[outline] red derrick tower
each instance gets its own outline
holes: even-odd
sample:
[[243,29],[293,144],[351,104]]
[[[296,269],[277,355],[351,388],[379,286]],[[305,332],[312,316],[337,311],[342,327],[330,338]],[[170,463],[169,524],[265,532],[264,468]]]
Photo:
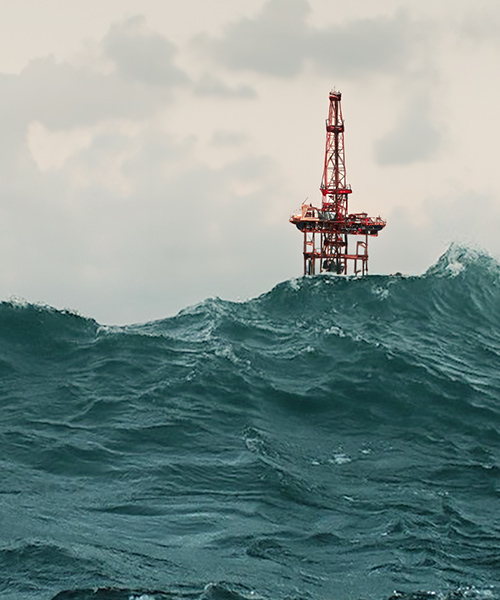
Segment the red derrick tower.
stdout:
[[[339,274],[349,274],[348,264],[352,264],[352,273],[364,275],[368,273],[368,236],[377,236],[379,231],[385,227],[386,221],[378,217],[368,217],[366,213],[348,213],[348,198],[352,191],[346,180],[346,174],[344,152],[344,124],[341,107],[341,92],[331,91],[329,95],[329,111],[326,123],[326,146],[322,181],[320,189],[322,194],[321,209],[304,203],[299,213],[291,216],[290,220],[304,235],[303,255],[304,259],[304,275],[311,275],[321,272],[331,272]],[[352,235],[358,236],[355,254],[348,251],[348,237]]]

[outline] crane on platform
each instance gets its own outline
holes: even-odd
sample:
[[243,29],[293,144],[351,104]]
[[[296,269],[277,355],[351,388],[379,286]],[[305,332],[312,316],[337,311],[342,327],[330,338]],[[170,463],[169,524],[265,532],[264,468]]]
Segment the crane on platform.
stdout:
[[[344,123],[341,106],[341,95],[339,91],[332,90],[329,94],[329,109],[326,124],[326,142],[322,181],[320,188],[322,199],[321,208],[304,203],[299,212],[291,216],[290,220],[304,235],[303,247],[304,275],[312,275],[323,272],[330,272],[340,274],[349,274],[348,266],[352,266],[352,273],[356,275],[364,275],[368,273],[368,237],[377,235],[386,225],[386,221],[380,217],[370,217],[365,213],[348,213],[348,198],[352,191],[350,186],[346,182],[346,174],[344,150]],[[348,238],[353,235],[358,236],[355,253],[348,250]]]

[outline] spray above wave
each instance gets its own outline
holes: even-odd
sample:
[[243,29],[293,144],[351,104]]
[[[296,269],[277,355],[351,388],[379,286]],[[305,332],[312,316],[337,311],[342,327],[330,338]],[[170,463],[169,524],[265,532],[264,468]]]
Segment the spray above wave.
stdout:
[[[495,582],[500,525],[498,515],[500,455],[500,302],[500,265],[486,254],[454,246],[422,276],[349,278],[326,275],[288,280],[260,297],[240,304],[213,298],[165,320],[123,327],[104,327],[90,319],[44,307],[6,303],[0,304],[0,367],[1,371],[0,442],[3,472],[0,507],[5,525],[0,550],[0,571],[9,583],[1,591],[18,597],[29,589],[32,597],[87,598],[255,598],[258,592],[265,598],[388,598],[394,589],[407,590],[397,597],[413,600],[416,589],[453,591],[457,598],[478,597]],[[206,581],[226,582],[206,588]]]

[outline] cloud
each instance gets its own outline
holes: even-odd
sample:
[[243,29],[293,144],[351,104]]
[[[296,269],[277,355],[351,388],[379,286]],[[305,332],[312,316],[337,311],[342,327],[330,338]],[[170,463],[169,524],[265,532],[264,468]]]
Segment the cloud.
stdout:
[[234,131],[227,131],[219,130],[215,131],[210,140],[210,143],[216,146],[227,147],[231,147],[238,146],[248,140],[248,136]]
[[4,176],[0,180],[2,234],[0,250],[11,259],[0,264],[1,289],[4,297],[13,293],[35,300],[42,300],[59,307],[75,308],[103,322],[123,322],[164,316],[209,295],[234,295],[234,281],[243,296],[260,292],[263,280],[270,286],[276,280],[264,257],[271,252],[277,262],[281,253],[274,248],[275,224],[273,213],[277,202],[278,170],[269,158],[247,153],[214,169],[196,156],[196,138],[180,139],[157,129],[155,121],[131,134],[111,130],[94,133],[90,143],[80,144],[73,142],[72,154],[62,163],[41,173],[34,162],[27,161],[10,184]]
[[217,96],[229,98],[234,97],[232,98],[252,99],[256,97],[257,95],[254,89],[247,85],[242,84],[235,87],[231,87],[225,84],[222,80],[211,75],[203,75],[200,79],[194,86],[194,93],[206,96]]
[[57,60],[52,56],[34,59],[17,75],[0,74],[0,101],[2,126],[2,135],[16,127],[25,128],[29,122],[36,121],[53,130],[92,126],[101,121],[109,119],[144,119],[171,103],[173,90],[180,85],[190,84],[188,76],[174,65],[175,46],[164,37],[146,29],[143,17],[135,17],[124,22],[113,25],[100,44],[103,54],[97,67],[84,64],[77,65]]
[[459,18],[457,26],[457,32],[464,35],[466,39],[482,44],[492,42],[497,45],[499,41],[498,32],[500,25],[500,10],[497,4],[486,1],[487,2],[477,2],[470,6],[466,12]]
[[409,164],[430,159],[435,155],[440,146],[442,139],[442,133],[433,120],[429,100],[420,98],[411,100],[402,117],[394,128],[375,144],[375,153],[377,162],[381,165],[401,164]]
[[405,69],[412,54],[417,51],[422,38],[427,35],[426,29],[410,19],[407,12],[401,11],[387,17],[365,18],[321,28],[310,26],[307,21],[310,10],[307,0],[269,0],[253,19],[245,18],[228,25],[220,37],[199,36],[195,41],[200,50],[207,52],[219,63],[233,70],[246,70],[279,77],[294,77],[301,71],[308,61],[324,72],[350,78]]
[[407,13],[402,10],[393,15],[368,19],[360,19],[328,28],[309,31],[306,55],[321,69],[343,77],[352,78],[361,75],[379,74],[383,72],[397,72],[405,69],[413,53],[416,49],[421,33],[417,23],[411,21]]
[[[12,259],[0,264],[0,292],[4,298],[14,294],[62,307],[74,308],[103,322],[128,322],[140,318],[162,317],[211,294],[234,295],[234,282],[243,270],[247,275],[238,285],[242,295],[260,292],[262,276],[272,285],[274,278],[263,268],[265,247],[274,239],[269,234],[263,244],[255,243],[270,229],[276,204],[276,166],[262,154],[252,154],[244,133],[237,136],[230,130],[212,138],[210,114],[203,112],[204,138],[194,127],[168,132],[166,123],[199,114],[199,93],[215,96],[216,114],[226,100],[232,106],[254,94],[249,86],[227,86],[214,75],[196,83],[173,66],[174,48],[165,38],[145,30],[142,18],[113,25],[101,43],[101,64],[74,64],[47,57],[34,60],[17,75],[0,75],[0,124],[3,138],[0,151],[3,168],[0,177],[1,252]],[[205,154],[208,146],[210,154],[223,154],[215,167]],[[174,103],[173,90],[182,87],[182,105]],[[163,50],[162,61],[151,65],[148,58]],[[185,103],[189,103],[194,112],[185,112]]]
[[147,29],[144,16],[135,16],[121,23],[113,25],[103,40],[102,45],[106,54],[114,63],[119,73],[126,78],[149,85],[170,86],[187,81],[187,75],[174,65],[175,46],[163,36]]
[[217,61],[232,69],[245,69],[276,76],[293,76],[300,70],[306,38],[305,18],[310,10],[306,0],[269,0],[255,19],[245,18],[229,25],[221,39],[213,39],[205,35],[198,38],[196,42],[201,49],[208,50]]
[[169,100],[169,94],[152,93],[146,86],[137,86],[114,73],[102,73],[65,63],[58,62],[52,57],[34,60],[18,75],[12,76],[0,75],[0,103],[15,122],[38,121],[53,129],[92,125],[101,120],[112,118],[142,118],[161,106]]

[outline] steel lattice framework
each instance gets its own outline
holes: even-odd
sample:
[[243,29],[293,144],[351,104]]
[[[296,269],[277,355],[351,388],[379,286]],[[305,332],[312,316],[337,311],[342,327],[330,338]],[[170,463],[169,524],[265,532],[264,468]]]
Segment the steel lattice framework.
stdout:
[[[377,236],[379,231],[385,227],[386,221],[378,217],[368,217],[366,213],[348,213],[348,198],[352,191],[346,180],[346,174],[344,150],[344,123],[341,106],[341,92],[331,91],[329,95],[329,109],[326,124],[326,141],[323,174],[320,189],[322,196],[321,209],[308,204],[303,204],[300,212],[291,216],[290,220],[304,235],[303,253],[304,261],[304,275],[312,275],[318,272],[333,272],[339,274],[348,274],[350,264],[354,275],[364,275],[368,273],[368,236]],[[356,243],[356,253],[350,253],[348,249],[348,239],[350,235],[362,236]]]

